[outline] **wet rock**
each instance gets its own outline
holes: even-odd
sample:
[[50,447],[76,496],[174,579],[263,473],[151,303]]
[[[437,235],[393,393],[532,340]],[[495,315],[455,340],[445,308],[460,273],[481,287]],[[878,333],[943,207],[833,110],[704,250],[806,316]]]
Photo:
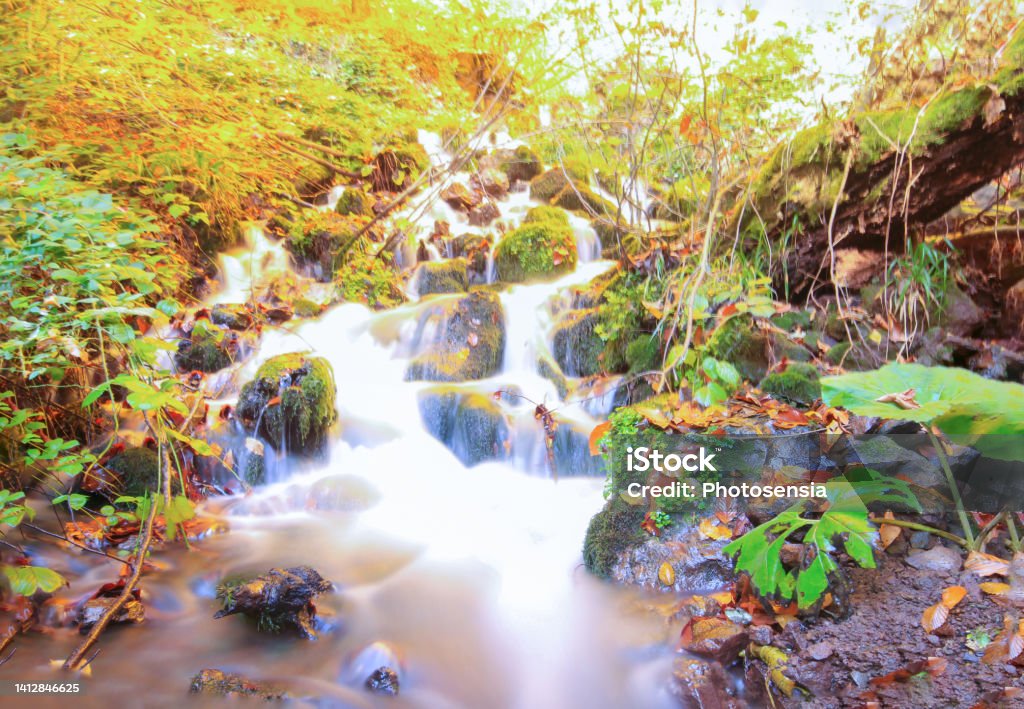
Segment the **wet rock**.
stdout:
[[447,387],[432,387],[419,394],[419,409],[425,426],[428,432],[443,443],[468,467],[487,460],[507,458],[506,444],[510,441],[509,428],[500,405],[490,397],[477,393],[463,393]]
[[561,167],[555,167],[533,178],[530,183],[530,198],[544,202],[548,202],[566,187],[570,183],[570,179],[565,173]]
[[475,290],[454,301],[448,301],[428,310],[418,324],[420,334],[432,329],[435,334],[432,342],[426,343],[426,351],[411,362],[406,374],[406,379],[445,382],[476,380],[491,376],[500,370],[505,348],[505,331],[504,314],[499,298],[495,293],[479,290]]
[[563,372],[568,376],[577,377],[590,376],[601,373],[604,369],[603,355],[606,343],[595,333],[598,322],[598,308],[591,309],[570,311],[563,314],[555,324],[552,339],[552,354]]
[[726,542],[702,538],[696,527],[679,521],[672,524],[661,532],[661,536],[655,537],[643,533],[640,543],[625,544],[610,567],[609,575],[614,581],[656,589],[662,587],[657,574],[663,563],[668,563],[673,567],[676,581],[675,590],[702,593],[718,591],[728,586],[734,579],[731,561],[720,553]]
[[453,183],[441,191],[440,198],[455,210],[467,211],[481,203],[480,196],[461,183]]
[[570,210],[583,212],[589,216],[598,216],[613,217],[617,212],[615,205],[595,193],[583,183],[578,181],[572,181],[550,200],[551,204]]
[[501,216],[500,209],[492,202],[487,202],[469,210],[468,218],[471,226],[486,226]]
[[1020,338],[1024,340],[1024,278],[1008,289],[1005,299],[1005,308],[1006,316],[1010,322],[1017,322],[1017,333]]
[[909,543],[912,548],[919,549],[927,549],[931,543],[932,536],[930,533],[922,531],[918,531],[910,533]]
[[771,645],[774,638],[774,632],[771,626],[763,625],[751,625],[749,629],[750,640],[755,644],[765,646]]
[[210,320],[215,324],[229,329],[242,331],[251,327],[255,321],[253,314],[247,306],[240,304],[216,304],[210,312]]
[[577,263],[576,241],[572,231],[566,224],[552,219],[526,223],[504,236],[495,247],[494,258],[498,276],[501,280],[509,282],[528,282],[551,279],[572,271]]
[[[121,592],[121,587],[112,590],[109,595],[102,595],[88,600],[79,607],[77,618],[80,633],[84,635],[104,616],[115,603]],[[136,594],[129,598],[111,620],[115,623],[142,623],[145,619],[145,608]]]
[[539,157],[528,146],[520,146],[514,149],[500,149],[495,151],[481,160],[481,166],[487,166],[494,165],[506,175],[510,183],[518,181],[528,182],[541,173],[543,168]]
[[[115,475],[117,480],[116,489],[105,491],[113,497],[120,496],[141,496],[149,493],[157,489],[159,481],[159,468],[160,464],[157,452],[147,447],[129,447],[110,459],[105,466],[107,470]],[[180,483],[175,475],[174,484],[175,489],[180,489]]]
[[347,188],[342,194],[336,205],[335,210],[338,214],[345,215],[373,216],[373,206],[376,200],[364,191],[357,188]]
[[738,657],[739,653],[748,644],[748,632],[743,626],[723,618],[702,618],[692,621],[689,634],[684,632],[681,645],[684,650],[691,653],[712,658],[723,664],[730,664]]
[[365,683],[365,687],[374,693],[395,696],[399,695],[399,676],[394,670],[388,667],[382,667],[373,671],[367,679]]
[[508,176],[504,173],[496,169],[485,168],[473,174],[471,178],[471,183],[475,188],[480,190],[489,196],[499,198],[504,196],[509,190],[510,181]]
[[189,691],[194,694],[201,694],[220,697],[230,697],[237,696],[252,697],[269,701],[288,698],[288,694],[285,690],[270,683],[266,683],[249,679],[241,675],[230,673],[226,673],[217,669],[203,669],[192,678]]
[[962,565],[961,555],[956,551],[948,547],[938,545],[929,550],[908,555],[905,560],[907,564],[919,570],[932,571],[949,574],[959,572]]
[[430,261],[419,264],[413,277],[416,291],[421,296],[438,293],[452,293],[465,292],[468,288],[467,260],[460,258],[441,261]]
[[282,304],[266,308],[264,315],[267,320],[274,324],[279,324],[287,321],[293,318],[294,313],[291,307],[287,305]]
[[308,272],[320,282],[330,282],[342,262],[341,253],[347,249],[360,232],[365,224],[365,219],[354,215],[341,215],[330,212],[310,211],[290,225],[284,244],[286,248],[291,254],[297,267]]
[[938,325],[954,335],[963,336],[969,336],[979,329],[985,321],[986,317],[984,310],[975,304],[973,300],[956,285],[953,284],[947,287],[941,310],[936,319]]
[[314,626],[316,611],[313,599],[332,588],[332,584],[309,566],[301,566],[285,569],[275,568],[260,576],[247,581],[226,582],[217,587],[217,598],[224,605],[213,617],[217,619],[230,615],[241,613],[256,620],[258,630],[265,632],[279,632],[285,628],[292,628],[308,639],[315,639],[317,634]]
[[491,243],[488,237],[475,234],[463,234],[452,239],[450,243],[450,256],[466,258],[467,270],[470,283],[478,284],[485,283],[487,279],[488,265]]
[[383,642],[375,642],[360,651],[347,665],[341,676],[341,680],[352,686],[360,686],[374,693],[392,696],[399,695],[402,671],[402,663],[395,649]]
[[197,371],[207,373],[217,372],[230,366],[234,360],[233,354],[239,351],[238,335],[234,332],[225,333],[214,328],[208,329],[196,327],[190,338],[179,341],[177,350],[174,355],[175,367],[181,372],[190,372]]
[[[640,528],[644,515],[644,509],[628,504],[615,495],[590,521],[584,538],[583,557],[586,568],[597,577],[607,579],[618,580],[616,570],[621,567],[620,557],[631,548],[643,542],[644,534]],[[658,575],[655,568],[654,579]]]
[[253,381],[246,384],[241,391],[235,414],[247,431],[257,433],[276,449],[283,449],[302,455],[318,455],[325,449],[329,430],[337,418],[335,403],[337,393],[330,363],[325,359],[297,353],[272,357],[260,367]]
[[790,362],[783,370],[770,373],[761,380],[758,386],[763,392],[777,398],[796,404],[811,404],[821,396],[821,390],[818,371],[814,365],[798,362]]
[[686,709],[739,709],[742,705],[729,694],[728,688],[731,683],[720,663],[690,658],[677,658],[673,665],[669,689],[672,696]]
[[822,641],[809,646],[806,651],[807,653],[813,660],[820,661],[826,660],[834,654],[835,649],[832,643],[827,641]]
[[301,318],[311,318],[320,315],[326,306],[306,298],[298,298],[293,301],[292,306],[294,310],[294,316]]

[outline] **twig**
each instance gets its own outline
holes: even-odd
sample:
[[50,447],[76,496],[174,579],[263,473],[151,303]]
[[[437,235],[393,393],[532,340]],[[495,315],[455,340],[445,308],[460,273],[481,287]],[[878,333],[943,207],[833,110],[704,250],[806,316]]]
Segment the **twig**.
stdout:
[[73,541],[66,536],[59,535],[29,523],[24,522],[19,526],[28,528],[45,535],[65,542],[86,552],[101,556],[111,560],[117,561],[123,564],[130,564],[124,559],[107,554],[102,551],[90,548],[86,546]]
[[888,525],[931,533],[955,543],[964,548],[969,550],[970,546],[965,539],[949,532],[926,525],[905,520],[896,519],[882,518],[872,515],[869,520],[880,525]]
[[81,669],[85,655],[116,615],[131,598],[134,590],[141,576],[145,563],[146,554],[153,538],[153,530],[157,507],[157,501],[154,496],[150,501],[150,509],[133,563],[133,569],[132,574],[125,584],[122,593],[104,613],[85,638],[68,657],[63,665],[63,669],[74,670]]

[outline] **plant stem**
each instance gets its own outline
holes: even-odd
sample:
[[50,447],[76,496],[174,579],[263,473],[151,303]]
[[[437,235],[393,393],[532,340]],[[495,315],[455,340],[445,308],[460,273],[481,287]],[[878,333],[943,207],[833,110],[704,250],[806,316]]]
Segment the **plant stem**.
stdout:
[[869,517],[870,521],[880,525],[889,525],[911,529],[917,531],[922,531],[931,533],[960,545],[966,549],[971,549],[967,540],[952,533],[923,524],[905,520],[882,518],[873,515]]
[[994,531],[1000,522],[1007,515],[1007,511],[1004,510],[993,517],[979,532],[975,540],[972,550],[981,551],[985,545],[985,541],[990,534]]
[[926,429],[940,462],[952,495],[965,538],[971,549],[974,544],[974,537],[969,516],[968,516],[958,489],[956,481],[951,469],[942,444],[927,425]]
[[1020,537],[1019,536],[1013,512],[1007,510],[1006,517],[1006,522],[1010,538],[1011,548],[1014,553],[1018,553],[1022,550]]

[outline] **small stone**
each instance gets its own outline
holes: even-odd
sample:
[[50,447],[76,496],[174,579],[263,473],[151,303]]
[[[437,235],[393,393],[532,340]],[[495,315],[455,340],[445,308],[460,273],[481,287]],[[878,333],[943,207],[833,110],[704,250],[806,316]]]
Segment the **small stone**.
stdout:
[[374,693],[395,696],[399,694],[399,676],[395,671],[389,667],[382,667],[375,670],[366,680],[365,687]]
[[718,618],[704,618],[693,621],[689,638],[683,640],[683,648],[694,654],[710,657],[724,664],[730,663],[735,660],[742,648],[746,646],[748,639],[747,631],[743,626],[730,621]]
[[256,681],[237,674],[227,673],[217,669],[203,669],[193,677],[190,684],[190,692],[194,694],[202,694],[221,697],[245,696],[259,698],[267,701],[284,699],[289,696],[285,690],[272,684]]
[[947,573],[956,573],[961,569],[962,561],[959,553],[951,548],[939,545],[929,550],[909,555],[905,560],[907,564],[919,570]]
[[851,677],[856,686],[863,689],[867,687],[870,679],[870,677],[867,673],[859,671],[851,671]]
[[757,626],[752,626],[749,630],[751,642],[756,643],[754,644],[765,646],[771,645],[774,638],[774,633],[770,625],[759,625]]
[[680,658],[675,661],[670,682],[669,691],[682,707],[689,709],[732,709],[742,706],[729,694],[727,689],[731,683],[720,663],[688,658]]
[[820,642],[812,645],[807,649],[809,656],[816,661],[822,661],[831,657],[834,653],[834,648],[830,642]]
[[918,531],[910,534],[910,544],[913,549],[927,549],[931,542],[931,534],[923,531]]

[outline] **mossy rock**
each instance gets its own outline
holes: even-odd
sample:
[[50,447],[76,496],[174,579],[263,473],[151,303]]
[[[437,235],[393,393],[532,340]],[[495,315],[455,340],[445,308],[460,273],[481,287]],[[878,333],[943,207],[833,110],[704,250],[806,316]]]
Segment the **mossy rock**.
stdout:
[[569,210],[583,212],[590,216],[606,216],[611,217],[615,215],[617,210],[614,204],[594,192],[582,182],[575,181],[565,187],[550,200],[552,204]]
[[[120,486],[117,491],[119,495],[128,496],[141,496],[161,490],[159,476],[160,462],[158,453],[147,447],[130,447],[110,459],[105,466],[109,471],[115,474],[120,482]],[[180,481],[176,475],[172,475],[172,489],[177,492],[181,491]]]
[[603,358],[606,343],[596,334],[596,326],[599,320],[597,307],[592,309],[569,311],[561,316],[555,325],[552,337],[552,354],[563,372],[570,377],[584,377],[596,375],[605,370]]
[[249,329],[258,320],[250,307],[242,304],[216,304],[210,312],[210,321],[219,326],[233,330],[242,331]]
[[757,328],[749,316],[735,316],[728,319],[715,330],[707,344],[706,352],[710,357],[732,363],[743,378],[753,382],[760,381],[768,372],[768,339],[763,330]]
[[483,379],[500,372],[505,348],[505,330],[504,315],[500,300],[496,293],[473,288],[468,295],[439,305],[427,312],[419,323],[419,328],[435,327],[439,338],[429,345],[426,352],[416,357],[410,364],[406,374],[408,380],[455,382]]
[[599,215],[590,222],[597,235],[602,247],[602,252],[617,253],[621,245],[630,243],[627,238],[631,232],[625,224],[615,221],[613,212],[611,217]]
[[463,257],[440,261],[429,261],[418,265],[414,276],[417,294],[421,296],[430,294],[467,292],[468,286],[468,263]]
[[763,392],[796,404],[809,404],[821,397],[821,390],[818,370],[814,365],[797,362],[790,362],[783,371],[770,373],[762,379],[758,386]]
[[297,268],[309,271],[312,276],[322,282],[329,282],[343,260],[342,255],[349,252],[365,222],[365,218],[352,215],[343,216],[336,213],[307,210],[291,224],[284,243],[285,247],[291,254]]
[[204,669],[191,678],[190,693],[234,700],[238,697],[248,697],[265,701],[273,701],[286,699],[290,696],[285,689],[273,684],[247,678],[241,675],[230,673],[226,673],[217,669]]
[[255,432],[277,450],[283,448],[292,453],[308,456],[321,454],[327,445],[329,429],[337,419],[335,404],[337,393],[331,366],[326,359],[298,353],[278,356],[270,359],[259,368],[254,379],[242,388],[235,413],[248,431]]
[[537,370],[540,375],[554,384],[560,399],[565,401],[572,390],[570,382],[558,364],[551,355],[546,352],[538,356],[537,365]]
[[491,240],[488,237],[476,234],[463,234],[453,238],[451,242],[452,254],[457,257],[466,258],[469,283],[484,283],[487,279]]
[[532,179],[530,183],[530,198],[544,202],[548,202],[564,189],[570,182],[570,178],[559,166],[548,170]]
[[609,579],[620,556],[631,547],[641,544],[644,540],[644,533],[640,527],[645,515],[644,507],[628,505],[616,495],[591,519],[586,532],[583,545],[583,557],[586,568],[598,578]]
[[495,248],[494,259],[499,279],[508,282],[528,282],[551,279],[574,270],[577,262],[577,250],[574,234],[568,226],[551,219],[543,221],[527,223],[504,236]]
[[174,355],[175,365],[179,371],[185,372],[197,371],[207,373],[217,372],[232,365],[233,361],[226,344],[227,338],[210,333],[199,335],[193,334],[192,338],[179,341],[177,350]]
[[349,215],[372,216],[375,199],[363,190],[356,188],[348,188],[343,192],[336,205],[335,210],[339,215]]
[[523,219],[523,224],[553,222],[568,227],[569,223],[568,214],[562,209],[558,207],[547,205],[542,205],[531,208]]
[[526,146],[520,146],[510,151],[501,151],[501,158],[500,169],[507,175],[510,182],[520,181],[528,182],[541,174],[543,168],[541,160],[536,153]]
[[324,305],[302,297],[296,299],[291,303],[296,317],[305,318],[311,318],[320,315],[324,309]]
[[448,387],[432,387],[419,393],[419,409],[424,425],[429,433],[448,447],[465,466],[472,466],[487,460],[502,459],[507,457],[506,445],[510,438],[509,428],[500,405],[490,397],[477,393],[463,393]]
[[406,298],[401,278],[390,252],[384,253],[380,258],[369,249],[364,249],[361,244],[348,252],[340,264],[336,267],[334,281],[334,293],[336,298],[348,302],[360,303],[377,310],[391,308],[405,302]]
[[625,358],[629,373],[636,373],[660,369],[662,362],[661,342],[656,335],[641,335],[628,344],[625,353]]

